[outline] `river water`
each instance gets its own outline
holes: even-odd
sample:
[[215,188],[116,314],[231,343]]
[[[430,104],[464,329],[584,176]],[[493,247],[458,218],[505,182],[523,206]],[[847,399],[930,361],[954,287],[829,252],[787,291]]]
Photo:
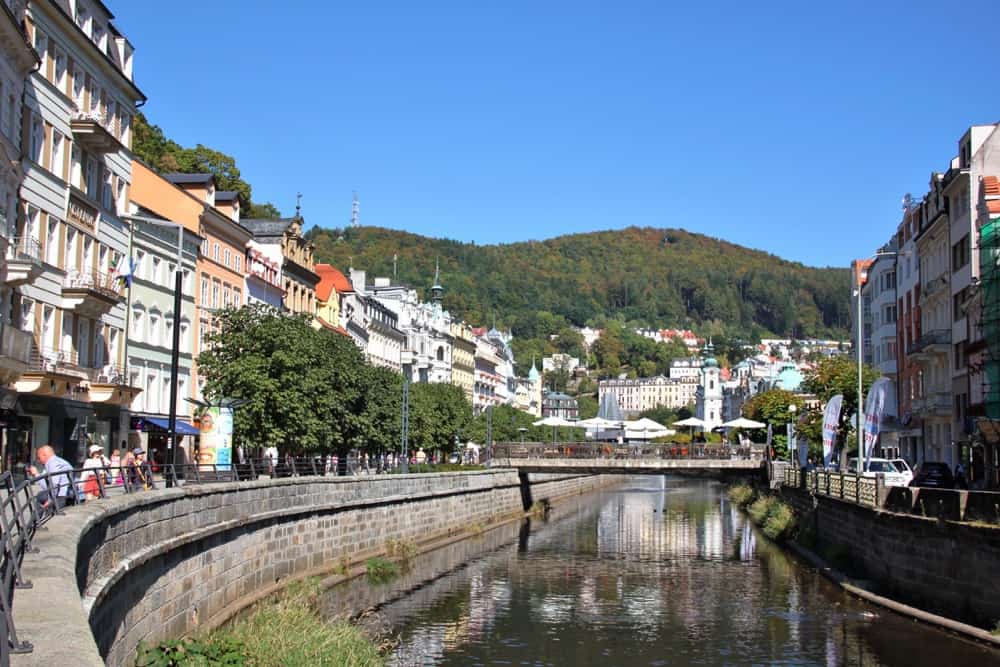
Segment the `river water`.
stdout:
[[547,519],[502,528],[417,559],[408,575],[384,588],[358,584],[331,597],[331,605],[370,605],[401,640],[390,660],[391,665],[565,665],[569,666],[748,665],[894,665],[938,667],[999,664],[1000,654],[853,599],[763,537],[725,497],[724,487],[713,481],[638,476],[624,486],[557,504]]

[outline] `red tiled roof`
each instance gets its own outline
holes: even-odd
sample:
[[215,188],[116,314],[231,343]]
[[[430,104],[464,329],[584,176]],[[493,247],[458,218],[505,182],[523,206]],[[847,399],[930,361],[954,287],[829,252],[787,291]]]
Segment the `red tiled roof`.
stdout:
[[320,276],[321,280],[316,287],[316,295],[319,300],[324,302],[328,302],[332,291],[335,290],[339,293],[354,292],[353,288],[347,278],[338,270],[331,265],[319,263],[315,265],[315,273]]
[[988,213],[991,214],[1000,214],[1000,200],[989,200],[986,202]]
[[985,176],[983,179],[983,184],[986,196],[1000,195],[1000,179],[996,176]]
[[321,318],[317,318],[317,321],[325,328],[329,330],[348,337],[351,335],[343,327],[339,326],[335,326],[327,322]]

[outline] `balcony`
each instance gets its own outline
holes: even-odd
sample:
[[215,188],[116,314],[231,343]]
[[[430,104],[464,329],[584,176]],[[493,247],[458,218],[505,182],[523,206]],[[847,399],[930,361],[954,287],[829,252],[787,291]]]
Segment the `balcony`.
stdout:
[[89,372],[78,365],[78,358],[75,352],[66,352],[32,346],[26,369],[15,382],[15,388],[19,393],[28,394],[61,396],[69,394],[76,400],[86,400],[81,394],[86,391],[84,383],[89,380]]
[[952,409],[952,395],[948,392],[930,392],[923,397],[912,400],[912,406],[915,414],[925,417],[932,416],[950,416]]
[[142,389],[132,385],[131,376],[126,367],[109,364],[99,368],[88,369],[90,376],[89,394],[88,400],[93,403],[113,404],[123,407],[130,405]]
[[951,330],[934,330],[925,333],[916,341],[911,344],[907,349],[907,354],[918,362],[926,362],[931,360],[935,356],[947,356],[951,343]]
[[943,291],[945,287],[949,284],[947,275],[942,275],[929,280],[921,286],[921,304],[922,304],[936,294]]
[[123,297],[120,293],[118,286],[110,273],[95,272],[79,272],[71,271],[65,278],[62,285],[63,309],[71,310],[83,316],[95,319],[107,313],[115,306],[123,301]]
[[20,375],[29,368],[33,344],[33,336],[29,333],[16,328],[8,324],[0,324],[0,383],[5,384],[16,381]]
[[124,148],[112,131],[117,129],[117,119],[113,119],[111,123],[107,122],[106,115],[96,111],[89,112],[77,111],[70,120],[70,127],[75,141],[79,143],[84,149],[92,153],[101,154],[116,152]]
[[4,283],[11,288],[30,283],[42,273],[43,269],[39,242],[35,239],[30,237],[18,237],[11,240],[6,252],[6,268],[4,276]]

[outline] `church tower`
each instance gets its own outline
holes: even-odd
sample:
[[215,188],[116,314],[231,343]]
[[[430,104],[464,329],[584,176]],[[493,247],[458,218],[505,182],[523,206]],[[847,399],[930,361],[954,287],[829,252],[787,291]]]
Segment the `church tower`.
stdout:
[[430,302],[439,307],[440,307],[443,299],[443,294],[444,288],[441,286],[439,262],[437,262],[435,273],[434,282],[430,289]]
[[700,373],[700,385],[697,391],[696,404],[696,416],[706,423],[704,430],[709,431],[721,425],[722,421],[723,394],[718,361],[714,358],[714,347],[710,340],[703,350],[702,367]]

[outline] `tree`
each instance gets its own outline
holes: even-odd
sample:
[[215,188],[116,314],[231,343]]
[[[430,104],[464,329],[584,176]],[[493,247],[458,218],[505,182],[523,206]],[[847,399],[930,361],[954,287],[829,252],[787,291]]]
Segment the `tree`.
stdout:
[[419,383],[410,385],[409,412],[409,442],[412,449],[438,450],[451,451],[457,435],[461,440],[471,418],[471,406],[461,388],[448,384],[435,384]]
[[[779,427],[791,422],[797,424],[800,418],[806,417],[805,410],[805,402],[803,398],[789,391],[778,389],[773,389],[756,394],[743,405],[743,415],[752,420],[759,421],[773,426],[773,443],[778,458],[788,457],[787,436]],[[794,414],[788,408],[793,404],[797,409]]]
[[365,370],[363,418],[360,425],[362,447],[373,454],[398,451],[401,443],[402,376],[388,368],[369,366]]
[[248,447],[274,447],[289,453],[346,451],[349,447],[360,443],[363,435],[363,386],[365,363],[355,345],[346,337],[312,328],[305,316],[284,315],[267,306],[252,305],[237,309],[226,309],[215,316],[216,331],[208,337],[208,347],[198,358],[199,368],[206,380],[205,395],[211,402],[228,396],[247,400],[235,413],[234,436]]
[[[836,356],[826,358],[817,364],[815,368],[806,375],[802,384],[802,390],[815,395],[824,405],[834,396],[838,394],[844,396],[838,426],[838,443],[846,443],[849,434],[853,427],[851,420],[852,415],[856,414],[858,408],[857,397],[858,364],[847,356]],[[862,387],[865,396],[872,384],[879,376],[879,372],[868,366],[862,366]]]

